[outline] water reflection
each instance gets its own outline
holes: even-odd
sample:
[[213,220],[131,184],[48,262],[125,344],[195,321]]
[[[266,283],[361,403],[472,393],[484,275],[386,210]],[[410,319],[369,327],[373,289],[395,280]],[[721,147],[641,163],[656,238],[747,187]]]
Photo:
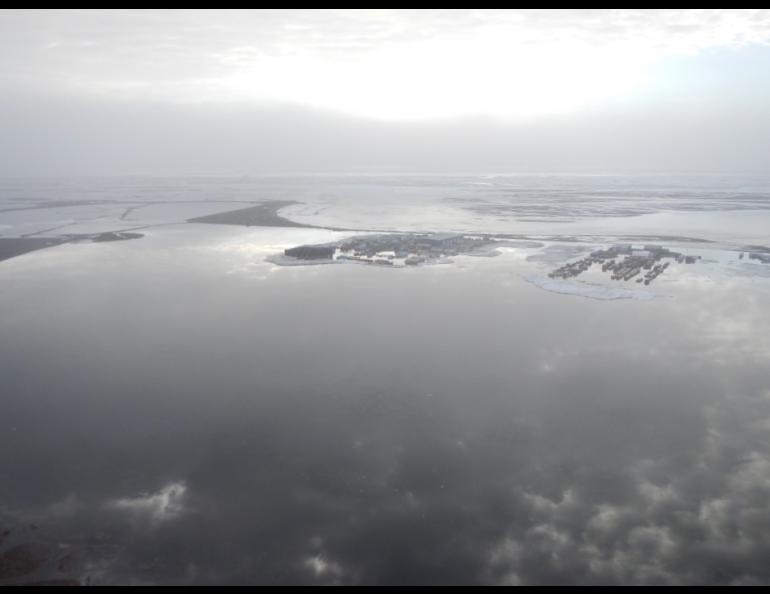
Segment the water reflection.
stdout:
[[[23,542],[66,546],[74,560],[62,570],[42,564],[32,578],[72,577],[97,583],[578,583],[759,583],[768,581],[770,471],[769,289],[737,278],[706,290],[691,284],[672,285],[672,298],[645,302],[600,302],[544,292],[521,280],[525,260],[510,256],[411,271],[335,266],[272,270],[247,250],[230,250],[224,266],[221,247],[239,241],[280,245],[274,231],[211,228],[204,237],[199,228],[152,234],[131,246],[66,246],[8,261],[0,270],[0,375],[3,387],[0,447],[2,513],[11,530],[0,545],[2,555]],[[29,580],[6,572],[4,582]]]

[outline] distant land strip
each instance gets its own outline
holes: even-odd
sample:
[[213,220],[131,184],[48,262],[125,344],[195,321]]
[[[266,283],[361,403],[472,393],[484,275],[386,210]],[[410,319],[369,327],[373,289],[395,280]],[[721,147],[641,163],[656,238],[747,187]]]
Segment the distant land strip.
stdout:
[[267,201],[249,207],[192,218],[186,222],[193,223],[222,224],[248,226],[284,227],[323,228],[317,226],[295,222],[285,218],[277,214],[278,210],[286,206],[299,203],[295,201]]

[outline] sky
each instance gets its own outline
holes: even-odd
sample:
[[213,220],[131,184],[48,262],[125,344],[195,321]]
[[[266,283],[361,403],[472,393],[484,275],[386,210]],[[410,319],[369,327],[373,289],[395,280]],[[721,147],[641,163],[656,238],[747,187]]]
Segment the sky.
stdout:
[[419,172],[453,173],[530,172],[762,172],[770,147],[770,11],[766,10],[600,10],[141,10],[0,10],[0,175],[242,175],[280,173]]

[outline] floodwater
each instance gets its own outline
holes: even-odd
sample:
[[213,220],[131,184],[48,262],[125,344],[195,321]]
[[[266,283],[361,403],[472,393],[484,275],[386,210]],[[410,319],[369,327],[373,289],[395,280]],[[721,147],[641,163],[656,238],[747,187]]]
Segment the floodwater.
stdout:
[[276,267],[263,258],[294,245],[334,240],[346,234],[316,229],[173,224],[147,229],[139,240],[65,244],[0,262],[0,519],[2,583],[63,579],[96,584],[756,584],[770,582],[770,286],[766,277],[720,274],[693,265],[661,280],[657,299],[603,301],[547,292],[525,280],[543,264],[527,259],[531,248],[509,248],[496,258],[455,257],[453,264],[402,269],[354,265]]

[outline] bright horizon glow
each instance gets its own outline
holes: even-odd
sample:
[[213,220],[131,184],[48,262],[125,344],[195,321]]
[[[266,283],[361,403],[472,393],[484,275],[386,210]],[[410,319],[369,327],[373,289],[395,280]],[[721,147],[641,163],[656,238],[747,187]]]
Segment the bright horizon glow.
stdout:
[[364,56],[354,56],[329,63],[312,54],[300,54],[263,59],[256,57],[241,60],[236,72],[214,82],[209,101],[224,96],[240,100],[293,101],[365,117],[400,120],[447,118],[462,116],[485,115],[513,119],[522,119],[568,112],[603,101],[624,97],[644,85],[650,58],[631,48],[621,53],[581,45],[545,47],[528,54],[514,42],[501,38],[459,43],[439,41],[416,43],[378,49]]
[[655,66],[671,57],[694,56],[706,50],[770,43],[770,12],[761,10],[478,10],[241,10],[233,11],[10,11],[0,19],[0,51],[0,84],[119,100],[217,104],[260,103],[296,104],[376,119],[408,120],[480,115],[523,121],[604,106],[616,101],[635,100],[656,84]]

